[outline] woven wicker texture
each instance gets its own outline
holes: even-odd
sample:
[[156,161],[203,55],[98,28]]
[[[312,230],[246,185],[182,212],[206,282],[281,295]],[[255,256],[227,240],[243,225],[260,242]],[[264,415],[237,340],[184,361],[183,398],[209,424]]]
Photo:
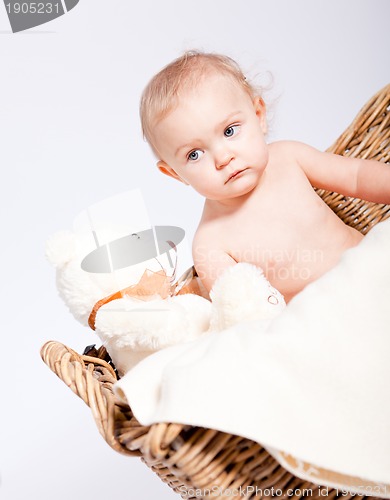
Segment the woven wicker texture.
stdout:
[[[209,498],[227,499],[234,496],[228,492],[237,488],[248,493],[239,498],[252,499],[270,496],[269,492],[263,493],[267,488],[282,489],[285,496],[287,490],[295,490],[296,494],[288,498],[305,498],[304,489],[312,489],[311,498],[320,498],[318,486],[298,478],[289,473],[258,444],[247,439],[213,430],[176,424],[157,424],[146,427],[139,423],[128,406],[123,404],[113,395],[112,386],[116,379],[115,371],[107,361],[107,354],[104,349],[94,350],[87,355],[81,355],[57,342],[51,341],[42,346],[41,355],[46,364],[89,406],[100,432],[109,445],[118,452],[139,457],[166,483],[184,498],[192,499]],[[371,158],[390,163],[390,84],[368,102],[345,132],[328,151],[352,157]],[[390,216],[390,206],[370,203],[321,190],[317,192],[342,220],[365,234],[378,222]],[[337,498],[337,491],[329,489],[328,499]],[[200,496],[196,489],[202,490],[205,494]],[[350,499],[353,495],[345,495],[341,498]],[[254,490],[244,489],[251,485]]]

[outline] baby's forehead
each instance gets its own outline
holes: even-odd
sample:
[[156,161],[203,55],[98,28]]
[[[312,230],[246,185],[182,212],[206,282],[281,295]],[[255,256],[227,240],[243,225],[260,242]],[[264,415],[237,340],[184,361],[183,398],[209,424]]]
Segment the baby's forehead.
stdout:
[[229,125],[231,120],[235,120],[252,109],[252,98],[242,89],[238,83],[223,75],[212,75],[204,79],[196,85],[178,94],[177,101],[161,120],[156,123],[153,132],[154,142],[158,149],[163,148],[164,152],[176,152],[182,144],[188,146],[192,142],[202,142],[213,133]]
[[163,118],[172,114],[193,113],[198,114],[199,108],[205,105],[214,110],[216,116],[224,113],[228,113],[231,107],[237,107],[242,106],[243,100],[247,103],[252,100],[246,91],[236,82],[224,75],[212,75],[199,82],[195,85],[188,88],[184,88],[177,94],[177,98],[172,104]]
[[184,82],[181,88],[178,89],[178,98],[192,98],[200,97],[205,89],[213,88],[218,91],[229,89],[232,93],[246,93],[245,90],[231,75],[216,71],[204,74],[199,78],[189,84]]

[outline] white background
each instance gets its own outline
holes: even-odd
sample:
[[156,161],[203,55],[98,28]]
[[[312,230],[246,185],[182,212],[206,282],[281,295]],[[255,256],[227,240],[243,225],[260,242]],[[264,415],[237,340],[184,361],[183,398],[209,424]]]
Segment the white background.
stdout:
[[4,7],[0,4],[0,77],[1,259],[1,325],[2,369],[0,467],[0,498],[6,500],[69,500],[119,498],[145,500],[177,497],[137,459],[124,457],[111,450],[100,437],[88,409],[42,362],[38,352],[45,341],[56,338],[79,351],[98,340],[93,333],[76,322],[56,295],[54,271],[44,259],[44,241],[56,230],[71,228],[74,216],[90,204],[133,187],[141,188],[153,224],[181,225],[191,238],[200,216],[203,201],[194,191],[160,174],[154,166],[155,160],[141,136],[137,107],[142,89],[154,73],[186,49],[195,48],[225,53],[235,58],[250,75],[271,71],[275,83],[267,98],[274,104],[270,139],[297,139],[324,150],[333,142],[371,95],[389,82],[390,6],[389,0],[197,0],[128,2],[119,0],[82,0],[65,16],[26,32],[12,35]]

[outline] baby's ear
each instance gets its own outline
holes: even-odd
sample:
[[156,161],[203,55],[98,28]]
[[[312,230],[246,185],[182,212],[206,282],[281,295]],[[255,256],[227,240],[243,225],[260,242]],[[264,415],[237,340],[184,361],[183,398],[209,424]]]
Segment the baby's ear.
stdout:
[[253,103],[255,110],[256,114],[260,120],[261,127],[264,134],[266,134],[268,130],[268,128],[266,118],[266,107],[264,101],[260,96],[256,96],[253,101]]
[[179,177],[177,173],[165,162],[161,160],[159,160],[156,165],[161,172],[187,185],[190,185],[180,177]]

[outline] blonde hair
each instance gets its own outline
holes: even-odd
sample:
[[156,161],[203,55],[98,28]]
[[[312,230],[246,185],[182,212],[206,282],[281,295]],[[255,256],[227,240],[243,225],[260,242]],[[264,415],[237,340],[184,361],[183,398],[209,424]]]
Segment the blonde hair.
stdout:
[[243,89],[252,99],[259,94],[258,89],[248,82],[245,76],[236,62],[228,56],[212,53],[206,53],[198,51],[188,51],[169,64],[153,77],[144,90],[140,104],[140,115],[143,135],[153,149],[154,153],[159,156],[153,146],[153,127],[164,118],[177,106],[180,93],[195,88],[202,78],[213,73],[218,73],[229,77]]

